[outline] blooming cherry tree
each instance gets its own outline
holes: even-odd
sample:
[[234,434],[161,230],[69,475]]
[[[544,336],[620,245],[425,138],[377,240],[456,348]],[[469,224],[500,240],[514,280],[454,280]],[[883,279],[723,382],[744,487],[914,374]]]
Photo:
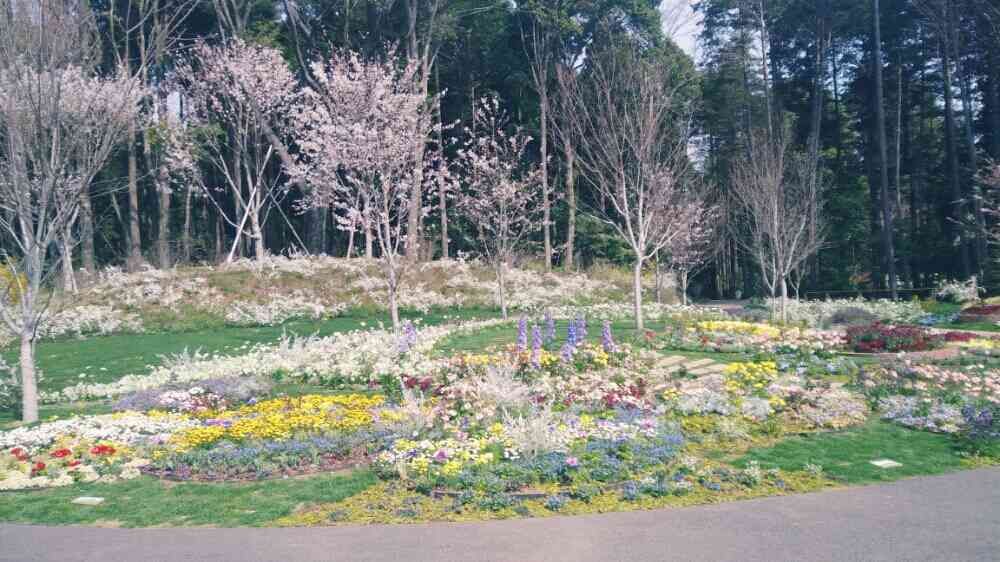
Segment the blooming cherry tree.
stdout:
[[689,304],[687,293],[690,276],[703,268],[715,253],[719,219],[718,208],[708,204],[702,194],[692,193],[688,206],[688,214],[677,219],[684,222],[677,235],[666,248],[669,253],[668,267],[676,275],[683,305]]
[[394,328],[399,331],[398,292],[407,265],[403,257],[407,225],[412,208],[409,199],[414,181],[424,181],[413,171],[418,168],[423,172],[423,162],[418,163],[413,149],[414,137],[429,139],[436,129],[424,96],[412,88],[418,66],[411,61],[400,67],[394,54],[382,60],[366,60],[356,53],[334,53],[327,61],[315,62],[311,69],[317,88],[305,90],[301,107],[291,117],[299,136],[297,143],[300,149],[296,163],[288,172],[314,187],[303,203],[307,207],[330,206],[343,212],[341,228],[355,229],[360,222],[368,239],[376,242]]
[[458,205],[475,229],[483,254],[494,270],[497,282],[497,294],[503,317],[507,319],[506,273],[511,261],[528,236],[541,227],[541,207],[538,203],[538,189],[541,185],[541,172],[537,165],[527,162],[527,149],[531,139],[519,127],[511,135],[506,132],[510,120],[500,108],[496,97],[488,97],[481,100],[475,112],[475,131],[467,131],[468,138],[458,155],[465,175],[466,189],[460,196]]
[[266,218],[265,210],[277,200],[277,195],[283,188],[281,177],[268,173],[277,156],[269,135],[288,133],[288,115],[297,98],[297,83],[278,50],[268,47],[251,44],[241,40],[234,40],[226,44],[214,47],[201,42],[194,47],[192,55],[177,71],[178,81],[184,86],[189,112],[187,117],[194,124],[204,126],[209,133],[202,136],[207,160],[223,179],[233,199],[235,211],[230,217],[214,198],[212,189],[206,189],[206,194],[212,198],[224,219],[235,228],[236,233],[227,260],[232,261],[244,234],[253,240],[256,259],[264,258],[263,222]]
[[[35,342],[48,316],[46,283],[61,261],[71,260],[70,232],[79,214],[81,197],[107,162],[128,127],[140,115],[139,102],[144,95],[138,79],[122,71],[101,78],[93,71],[97,46],[93,19],[85,2],[0,3],[0,103],[0,227],[6,239],[0,297],[0,321],[20,338],[20,370],[24,420],[30,422],[38,420],[38,394],[34,360]],[[55,257],[49,253],[57,243],[61,249]],[[64,272],[72,267],[63,263]]]

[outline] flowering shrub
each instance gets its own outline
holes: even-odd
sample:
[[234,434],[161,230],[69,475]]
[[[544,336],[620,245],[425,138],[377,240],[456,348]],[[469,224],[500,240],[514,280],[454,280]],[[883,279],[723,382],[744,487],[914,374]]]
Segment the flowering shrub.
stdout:
[[[915,322],[922,317],[924,313],[919,303],[914,301],[868,300],[859,297],[855,299],[834,299],[811,301],[789,299],[786,309],[789,324],[804,324],[811,327],[823,327],[830,323],[833,316],[843,309],[850,308],[865,311],[879,321],[893,323],[908,323]],[[780,309],[780,302],[776,299],[768,299],[766,304],[769,310],[776,311]]]
[[932,333],[925,328],[916,326],[891,326],[876,323],[868,326],[850,327],[846,332],[847,344],[855,352],[874,353],[909,351],[925,351],[942,346],[943,336]]
[[290,320],[301,318],[318,319],[334,317],[343,313],[347,306],[342,303],[329,306],[310,300],[297,292],[291,295],[272,299],[263,304],[238,302],[231,305],[225,314],[226,321],[231,324],[247,326],[272,326],[282,324]]
[[242,403],[265,394],[270,390],[271,384],[265,379],[254,377],[227,377],[200,381],[194,386],[176,385],[140,391],[124,396],[113,405],[115,411],[135,411],[164,410],[173,412],[197,414],[224,409],[232,405]]
[[[38,332],[38,338],[47,339],[67,336],[80,337],[92,335],[105,335],[122,332],[141,332],[143,328],[141,320],[135,315],[107,306],[83,305],[57,311],[43,319]],[[13,341],[16,335],[9,332],[6,324],[0,324],[0,343],[7,344]]]
[[964,282],[946,280],[939,283],[935,292],[935,296],[941,301],[950,302],[961,304],[978,301],[985,290],[977,284],[976,279],[972,278]]

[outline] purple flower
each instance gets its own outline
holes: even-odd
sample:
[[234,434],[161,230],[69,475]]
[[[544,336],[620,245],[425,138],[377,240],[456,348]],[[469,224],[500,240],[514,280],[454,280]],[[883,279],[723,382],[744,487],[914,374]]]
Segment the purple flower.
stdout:
[[527,349],[527,336],[528,338],[527,329],[527,319],[522,316],[518,323],[518,330],[517,339],[516,343],[518,351],[523,351]]
[[417,341],[417,332],[415,327],[412,322],[407,321],[403,326],[402,333],[398,339],[397,346],[399,354],[406,353]]
[[579,461],[577,457],[572,456],[565,458],[565,462],[568,467],[573,468],[577,468],[579,465]]
[[435,461],[442,462],[447,461],[448,457],[448,452],[444,449],[439,449],[434,456]]
[[533,369],[541,369],[541,363],[540,363],[543,340],[540,328],[536,325],[534,325],[531,332],[532,338],[532,344],[531,365]]
[[556,328],[554,319],[549,311],[546,311],[544,318],[545,326],[545,341],[548,342],[554,341],[556,338]]
[[574,322],[570,322],[567,327],[566,345],[572,347],[576,346],[578,342],[578,331],[577,326]]
[[585,317],[581,315],[576,319],[577,327],[577,343],[581,343],[586,340],[587,334],[587,325]]
[[613,339],[610,321],[605,321],[603,325],[602,334],[602,345],[605,352],[610,354],[618,351],[618,347]]

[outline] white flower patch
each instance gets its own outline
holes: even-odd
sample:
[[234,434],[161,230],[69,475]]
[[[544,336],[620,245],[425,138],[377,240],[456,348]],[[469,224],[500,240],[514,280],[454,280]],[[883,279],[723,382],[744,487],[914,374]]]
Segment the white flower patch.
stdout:
[[415,343],[404,353],[400,352],[397,337],[391,330],[378,329],[340,333],[325,337],[284,337],[277,344],[252,346],[245,354],[235,356],[211,355],[194,352],[176,356],[145,375],[128,375],[117,381],[105,384],[78,384],[55,393],[43,393],[43,400],[51,402],[109,398],[132,392],[178,383],[186,383],[220,377],[247,376],[268,376],[275,373],[315,383],[373,384],[383,375],[422,377],[432,372],[445,360],[430,358],[434,345],[445,337],[501,324],[503,320],[488,320],[466,324],[428,327],[418,330]]

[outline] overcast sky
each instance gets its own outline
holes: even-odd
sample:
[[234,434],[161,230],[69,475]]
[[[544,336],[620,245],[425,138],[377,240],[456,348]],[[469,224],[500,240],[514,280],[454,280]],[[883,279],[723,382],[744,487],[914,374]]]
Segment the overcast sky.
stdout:
[[674,40],[677,45],[697,61],[697,37],[700,32],[701,24],[691,7],[692,0],[663,0],[661,10],[664,32]]

